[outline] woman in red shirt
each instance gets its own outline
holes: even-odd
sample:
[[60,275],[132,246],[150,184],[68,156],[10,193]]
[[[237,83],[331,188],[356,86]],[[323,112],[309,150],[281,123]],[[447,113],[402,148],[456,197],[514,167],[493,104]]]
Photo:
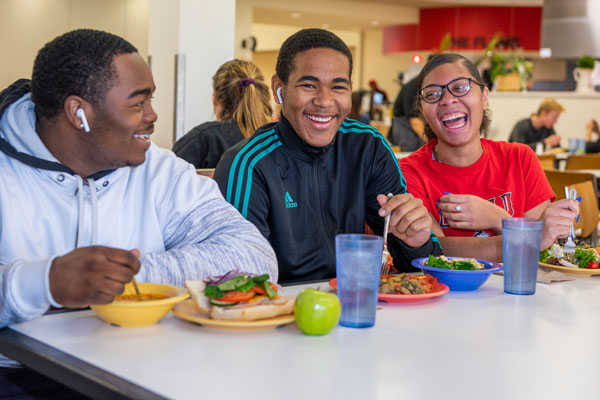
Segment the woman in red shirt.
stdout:
[[551,203],[555,196],[533,151],[527,145],[481,139],[481,133],[486,131],[491,121],[488,109],[488,92],[474,63],[459,54],[440,54],[429,61],[419,75],[417,105],[425,124],[425,131],[430,139],[428,143],[410,156],[402,159],[400,165],[410,193],[421,199],[433,218],[433,228],[441,243],[445,254],[502,261],[501,220],[506,217],[526,217],[543,219],[542,248],[549,247],[557,237],[566,237],[578,212],[578,204],[573,199]]

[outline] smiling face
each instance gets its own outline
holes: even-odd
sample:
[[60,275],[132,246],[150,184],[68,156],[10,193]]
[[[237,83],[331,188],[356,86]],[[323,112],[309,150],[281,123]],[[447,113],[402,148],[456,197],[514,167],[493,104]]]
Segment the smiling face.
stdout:
[[117,55],[113,61],[113,66],[116,72],[116,80],[106,94],[100,105],[93,108],[93,117],[91,121],[91,132],[86,134],[87,146],[91,151],[86,161],[94,171],[98,171],[126,166],[134,166],[142,164],[145,160],[145,154],[150,145],[150,136],[153,132],[157,116],[152,107],[151,100],[155,87],[151,72],[148,66],[138,53]]
[[335,50],[327,48],[315,48],[298,53],[293,60],[293,68],[289,76],[287,83],[283,83],[276,75],[273,79],[272,86],[275,98],[277,89],[282,86],[282,113],[288,120],[300,138],[311,146],[322,147],[331,143],[343,121],[350,111],[352,86],[350,80],[350,65],[347,56]]
[[475,83],[477,79],[470,74],[468,69],[459,62],[441,65],[433,70],[424,78],[422,88],[431,85],[445,85],[454,80],[461,77],[474,79],[470,90],[465,96],[459,97],[452,96],[445,88],[440,102],[430,104],[421,100],[419,106],[427,122],[435,134],[439,142],[453,147],[471,144],[479,140],[483,111],[487,108],[488,88],[481,89],[479,85]]

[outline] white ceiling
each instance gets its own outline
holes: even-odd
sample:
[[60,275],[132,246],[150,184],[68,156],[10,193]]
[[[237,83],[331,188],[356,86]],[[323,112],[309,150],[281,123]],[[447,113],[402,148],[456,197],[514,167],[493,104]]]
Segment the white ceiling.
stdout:
[[253,22],[261,23],[307,27],[322,27],[330,29],[359,30],[391,25],[418,23],[419,8],[466,6],[543,6],[543,0],[237,0],[251,3],[253,10]]

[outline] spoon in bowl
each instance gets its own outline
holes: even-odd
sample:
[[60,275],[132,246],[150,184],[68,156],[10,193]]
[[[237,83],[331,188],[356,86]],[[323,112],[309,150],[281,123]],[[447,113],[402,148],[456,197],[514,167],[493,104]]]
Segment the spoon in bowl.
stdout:
[[142,297],[140,293],[139,288],[138,289],[137,283],[134,277],[132,277],[132,282],[134,289],[136,293],[136,300],[138,301],[142,301]]
[[[136,300],[138,301],[142,301],[143,299],[141,295],[134,276],[132,276],[132,282],[134,289],[136,293]],[[139,258],[140,254],[140,252],[138,249],[134,249],[130,252],[137,258]]]

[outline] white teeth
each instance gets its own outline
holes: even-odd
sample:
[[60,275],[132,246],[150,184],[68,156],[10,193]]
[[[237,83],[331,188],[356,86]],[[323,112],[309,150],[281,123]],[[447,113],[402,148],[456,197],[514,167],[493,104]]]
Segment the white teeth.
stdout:
[[333,116],[327,117],[319,117],[308,115],[307,116],[308,118],[316,122],[328,122],[333,119]]
[[466,114],[462,113],[452,113],[454,114],[450,114],[443,117],[442,120],[444,122],[460,118],[465,117]]
[[149,140],[150,136],[149,134],[137,135],[138,134],[134,135],[134,137],[140,139],[145,140]]

